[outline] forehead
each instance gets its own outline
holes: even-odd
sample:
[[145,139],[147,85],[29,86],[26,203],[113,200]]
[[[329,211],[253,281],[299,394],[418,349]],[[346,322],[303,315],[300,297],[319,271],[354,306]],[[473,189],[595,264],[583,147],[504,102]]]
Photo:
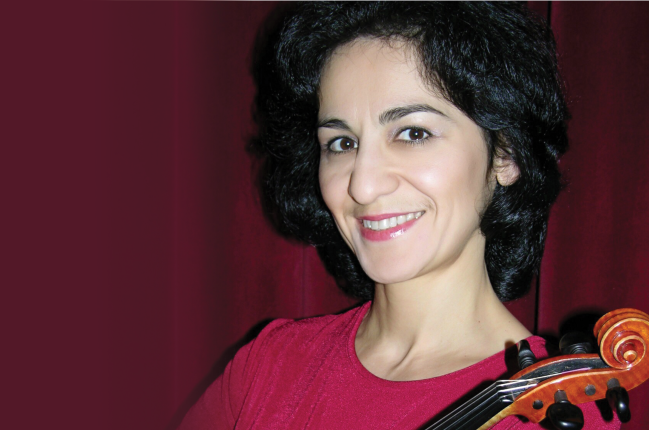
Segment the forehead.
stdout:
[[320,85],[320,113],[334,114],[328,111],[332,109],[351,108],[362,103],[364,107],[372,110],[383,109],[395,104],[411,104],[427,102],[434,98],[438,105],[450,105],[436,93],[422,78],[422,69],[417,53],[410,43],[397,40],[384,41],[386,40],[362,38],[339,47],[332,53],[323,70]]
[[333,51],[326,65],[325,69],[332,67],[332,62],[334,64],[343,60],[351,61],[359,65],[364,61],[376,62],[379,59],[397,64],[406,63],[410,66],[416,69],[418,64],[417,56],[413,46],[404,40],[394,39],[381,39],[377,38],[361,37],[338,47]]

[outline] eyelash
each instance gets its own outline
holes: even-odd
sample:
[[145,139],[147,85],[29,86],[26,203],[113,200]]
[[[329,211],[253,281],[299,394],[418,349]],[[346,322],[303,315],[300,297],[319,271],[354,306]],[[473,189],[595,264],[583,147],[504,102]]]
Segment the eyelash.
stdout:
[[[347,136],[337,136],[328,141],[323,149],[325,151],[332,154],[337,155],[343,154],[358,148],[358,142]],[[424,128],[418,127],[406,127],[399,130],[395,135],[395,140],[402,134],[409,131],[423,132],[425,136],[423,138],[411,140],[412,139],[397,139],[411,146],[423,145],[433,134]],[[332,150],[332,147],[336,141],[341,141],[343,140],[348,140],[354,143],[354,147],[346,150]]]
[[[346,136],[338,136],[329,140],[326,145],[323,149],[327,152],[335,155],[344,154],[357,148],[359,144],[355,140]],[[345,150],[332,150],[332,147],[336,141],[341,141],[346,140],[353,142],[354,148],[349,149]]]
[[[429,138],[433,136],[433,134],[427,130],[423,128],[419,127],[406,127],[401,129],[395,134],[395,138],[404,142],[412,146],[423,145]],[[398,139],[402,134],[409,131],[412,132],[412,131],[421,132],[425,133],[423,138],[411,140],[412,139]]]

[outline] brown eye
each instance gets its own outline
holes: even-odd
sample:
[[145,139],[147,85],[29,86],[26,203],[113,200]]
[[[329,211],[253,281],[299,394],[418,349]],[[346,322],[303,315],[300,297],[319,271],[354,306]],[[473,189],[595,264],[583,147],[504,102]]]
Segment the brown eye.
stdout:
[[332,152],[344,152],[352,150],[357,148],[357,143],[353,139],[346,137],[340,137],[335,139],[329,143],[329,150]]
[[417,129],[411,129],[408,133],[408,137],[412,140],[419,140],[423,138],[424,137],[424,133],[423,130]]
[[411,142],[415,142],[424,140],[430,136],[430,133],[425,130],[421,128],[408,128],[401,131],[397,137],[398,140],[408,141]]

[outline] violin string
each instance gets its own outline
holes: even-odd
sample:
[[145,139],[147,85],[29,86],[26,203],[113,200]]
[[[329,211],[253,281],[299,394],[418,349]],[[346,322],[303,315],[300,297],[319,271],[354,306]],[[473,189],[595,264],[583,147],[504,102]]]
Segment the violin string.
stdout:
[[497,399],[497,391],[495,386],[492,386],[488,392],[481,393],[483,394],[477,398],[472,399],[471,404],[472,402],[471,408],[463,407],[463,411],[456,411],[431,427],[426,430],[444,430],[455,429],[463,423],[466,424],[466,421],[473,418],[483,410],[485,409]]
[[[464,410],[468,408],[469,405],[465,404],[460,407],[461,408],[456,409],[448,415],[444,416],[441,420],[436,422],[430,426],[425,428],[424,430],[436,430],[444,428],[448,428],[448,425],[453,424],[456,420],[456,416]],[[474,404],[478,399],[482,398],[487,397],[487,395],[493,392],[495,383],[493,384],[483,391],[477,396],[471,399],[468,403]]]
[[492,384],[484,390],[456,409],[449,415],[445,418],[451,418],[456,415],[464,413],[467,409],[473,409],[473,405],[480,402],[497,392],[500,387],[510,385],[519,385],[523,381],[516,381],[504,380],[502,381],[497,381],[496,383]]
[[[555,372],[528,379],[506,380],[497,381],[441,419],[441,420],[421,430],[444,430],[449,429],[451,424],[457,430],[461,429],[458,425],[464,426],[478,414],[493,405],[498,401],[505,400],[505,396],[511,396],[512,402],[519,395],[543,381],[556,376],[571,372],[590,369],[592,367],[586,367],[582,369],[573,369],[561,372]],[[460,424],[464,420],[464,425]]]
[[[501,384],[502,380],[492,384],[477,395],[470,399],[470,400],[454,410],[448,415],[447,415],[441,420],[435,423],[433,427],[429,427],[425,430],[431,430],[440,429],[442,425],[448,425],[450,421],[456,421],[458,415],[466,416],[476,411],[475,403],[482,403],[491,397],[497,392],[497,387]],[[468,408],[471,411],[467,411]]]
[[[551,374],[525,380],[502,380],[492,384],[477,395],[461,406],[453,411],[431,427],[425,429],[430,430],[440,429],[441,424],[448,425],[450,421],[461,421],[459,420],[470,418],[471,414],[478,412],[484,408],[483,404],[496,394],[496,400],[500,400],[505,395],[510,394],[515,396],[535,386],[542,380],[547,379],[553,376],[560,375],[557,373]],[[460,418],[455,417],[461,414]]]

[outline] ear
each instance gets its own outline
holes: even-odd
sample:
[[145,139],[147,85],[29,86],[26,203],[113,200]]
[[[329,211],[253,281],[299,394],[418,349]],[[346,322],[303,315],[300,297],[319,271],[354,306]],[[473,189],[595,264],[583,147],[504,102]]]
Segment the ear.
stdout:
[[494,159],[493,170],[497,181],[500,185],[505,187],[514,184],[518,179],[520,175],[520,170],[509,154],[505,154],[501,155],[497,155]]

